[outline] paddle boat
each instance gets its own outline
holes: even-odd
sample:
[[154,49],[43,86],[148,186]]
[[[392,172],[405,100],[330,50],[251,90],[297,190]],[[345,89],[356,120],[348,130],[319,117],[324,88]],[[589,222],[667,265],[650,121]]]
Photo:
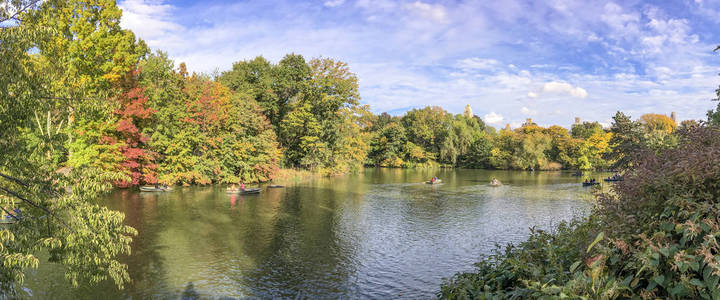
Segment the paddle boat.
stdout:
[[258,194],[261,192],[261,188],[248,188],[243,190],[238,188],[232,189],[234,188],[228,188],[227,190],[226,188],[226,193],[235,194],[242,194],[240,195],[247,194]]
[[173,189],[167,186],[151,186],[145,185],[147,186],[142,186],[140,187],[140,191],[145,192],[167,192],[172,190]]
[[610,177],[604,179],[604,181],[609,182],[623,181],[625,179],[621,176],[616,174]]

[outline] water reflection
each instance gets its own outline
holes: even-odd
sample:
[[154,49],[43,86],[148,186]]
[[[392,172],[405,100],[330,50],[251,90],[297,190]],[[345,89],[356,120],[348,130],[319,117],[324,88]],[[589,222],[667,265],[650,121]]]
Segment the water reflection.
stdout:
[[[128,224],[139,230],[139,236],[134,239],[132,255],[121,259],[128,264],[133,282],[120,292],[108,282],[95,287],[69,288],[58,266],[45,264],[28,278],[27,283],[37,298],[133,298],[243,298],[247,297],[316,298],[426,298],[432,295],[442,281],[456,272],[471,269],[474,262],[494,248],[495,243],[517,242],[525,239],[531,226],[546,228],[558,222],[589,211],[590,190],[579,185],[581,179],[564,172],[516,172],[506,171],[369,169],[360,174],[318,179],[300,185],[274,189],[264,189],[260,195],[227,195],[223,188],[180,188],[168,193],[138,193],[124,189],[111,194],[105,202],[109,207],[125,212]],[[423,182],[434,175],[442,179],[444,184],[428,185]],[[495,176],[505,185],[493,188],[487,184]]]

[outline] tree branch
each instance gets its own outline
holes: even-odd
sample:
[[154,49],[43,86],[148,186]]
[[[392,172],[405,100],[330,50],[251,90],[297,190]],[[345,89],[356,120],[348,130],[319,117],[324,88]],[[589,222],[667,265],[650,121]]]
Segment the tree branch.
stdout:
[[0,18],[0,23],[11,20],[19,20],[17,17],[22,13],[29,9],[30,8],[36,5],[41,0],[34,0],[30,2],[25,6],[22,6],[14,13],[5,18]]
[[2,177],[15,182],[23,186],[28,187],[30,185],[22,181],[21,180],[11,176],[1,173],[0,172],[0,177]]
[[36,208],[40,209],[47,213],[50,216],[56,219],[65,227],[69,230],[74,231],[62,219],[58,217],[48,209],[37,204],[32,201],[21,196],[17,193],[4,187],[0,186],[0,190],[4,191],[4,192],[21,200]]

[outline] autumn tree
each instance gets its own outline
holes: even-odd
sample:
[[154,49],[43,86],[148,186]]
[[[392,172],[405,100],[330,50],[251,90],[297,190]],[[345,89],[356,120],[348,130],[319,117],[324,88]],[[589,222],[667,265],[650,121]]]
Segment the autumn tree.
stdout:
[[150,107],[157,111],[154,121],[146,129],[150,148],[157,153],[158,174],[160,182],[171,184],[177,183],[188,184],[208,184],[214,182],[254,182],[271,180],[279,167],[281,155],[276,136],[262,109],[252,96],[251,91],[243,92],[234,92],[220,82],[214,82],[204,75],[188,75],[184,64],[180,64],[179,70],[174,70],[174,63],[162,52],[150,56],[141,63],[142,71],[140,75],[141,85],[145,87]]
[[667,133],[673,133],[677,126],[676,122],[669,117],[665,115],[659,114],[645,114],[640,117],[640,122],[646,127],[647,131],[663,131]]
[[147,106],[148,99],[145,95],[144,89],[138,85],[137,78],[139,71],[135,70],[126,76],[123,85],[123,92],[117,99],[119,107],[114,111],[118,119],[115,125],[116,134],[106,138],[112,143],[121,143],[119,150],[125,159],[121,162],[121,169],[129,176],[129,180],[115,181],[116,186],[123,187],[135,186],[141,184],[157,182],[155,170],[157,165],[153,162],[156,154],[149,150],[148,142],[149,138],[141,130],[148,125],[155,111]]

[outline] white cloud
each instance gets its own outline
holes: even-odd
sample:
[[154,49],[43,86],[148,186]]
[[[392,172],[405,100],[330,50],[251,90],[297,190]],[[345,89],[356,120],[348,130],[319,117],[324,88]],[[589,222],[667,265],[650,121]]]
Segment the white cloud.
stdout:
[[329,7],[336,7],[341,5],[345,3],[345,0],[330,0],[324,2],[324,6]]
[[445,8],[440,4],[434,4],[426,3],[419,1],[414,1],[416,2],[406,4],[404,7],[409,11],[417,16],[437,22],[445,22],[447,15]]
[[528,92],[527,96],[530,98],[537,98],[538,96],[538,94],[534,92]]
[[140,37],[146,40],[151,47],[158,48],[163,48],[168,45],[159,41],[165,41],[164,37],[169,34],[184,30],[182,26],[172,20],[173,6],[157,1],[131,0],[126,0],[118,4],[123,11],[121,22],[121,26],[134,32]]
[[524,106],[521,109],[521,113],[525,115],[528,115],[533,116],[537,114],[537,111],[533,110],[530,109]]
[[585,98],[589,95],[586,90],[580,87],[575,87],[568,83],[562,82],[553,81],[544,84],[542,90],[543,93],[560,94],[567,94],[577,98]]
[[494,112],[490,112],[489,114],[484,115],[484,117],[483,118],[486,123],[493,124],[498,124],[502,122],[503,120],[503,116]]
[[488,69],[492,69],[500,65],[500,62],[494,59],[486,59],[482,58],[472,57],[473,58],[468,58],[458,61],[457,66],[462,69],[481,69],[479,70]]

